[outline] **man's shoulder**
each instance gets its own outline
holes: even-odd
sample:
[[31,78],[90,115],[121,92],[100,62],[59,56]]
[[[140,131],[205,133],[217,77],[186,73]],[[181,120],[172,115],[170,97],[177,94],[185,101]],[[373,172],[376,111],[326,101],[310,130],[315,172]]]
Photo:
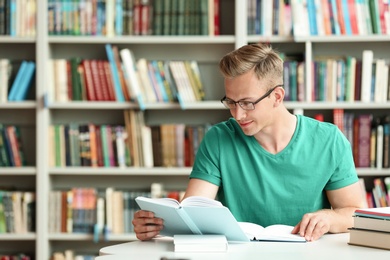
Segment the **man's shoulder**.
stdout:
[[235,119],[233,118],[231,118],[225,121],[221,122],[220,122],[212,126],[210,130],[216,131],[231,132],[236,132],[239,127]]
[[319,121],[313,118],[306,116],[298,115],[299,120],[301,121],[301,125],[305,126],[303,127],[308,127],[317,129],[318,130],[322,129],[325,131],[337,131],[338,129],[338,128],[335,124],[328,122]]

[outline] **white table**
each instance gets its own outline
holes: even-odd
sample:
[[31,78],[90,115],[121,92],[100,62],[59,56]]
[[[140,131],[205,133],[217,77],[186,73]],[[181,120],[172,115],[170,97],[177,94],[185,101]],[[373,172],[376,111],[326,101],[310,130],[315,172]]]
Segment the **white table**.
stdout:
[[116,260],[123,259],[130,260],[134,259],[151,260],[159,260],[162,256],[168,259],[185,260],[213,260],[217,259],[230,260],[265,259],[280,259],[287,260],[298,259],[317,260],[321,259],[332,260],[356,260],[360,259],[365,260],[390,259],[390,251],[386,250],[364,247],[348,245],[349,237],[348,233],[342,234],[327,234],[317,241],[304,243],[268,242],[230,243],[227,252],[219,253],[202,252],[174,253],[173,239],[155,239],[151,241],[136,241],[100,248],[99,255],[95,260]]

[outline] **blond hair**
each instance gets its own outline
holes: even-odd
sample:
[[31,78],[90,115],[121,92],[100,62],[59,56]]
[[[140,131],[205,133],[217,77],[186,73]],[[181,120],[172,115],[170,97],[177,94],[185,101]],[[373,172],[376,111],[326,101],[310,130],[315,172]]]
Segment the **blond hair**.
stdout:
[[222,74],[226,78],[233,78],[246,73],[253,69],[258,79],[267,79],[275,83],[283,82],[283,61],[279,55],[279,53],[273,49],[269,44],[261,44],[252,44],[246,45],[225,55],[219,62],[219,68]]

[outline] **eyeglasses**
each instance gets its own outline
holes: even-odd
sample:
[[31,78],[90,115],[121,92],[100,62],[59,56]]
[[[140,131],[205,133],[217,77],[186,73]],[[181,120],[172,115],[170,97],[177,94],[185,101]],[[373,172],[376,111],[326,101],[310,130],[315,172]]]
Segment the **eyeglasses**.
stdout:
[[235,109],[237,104],[244,110],[253,110],[255,109],[255,105],[265,98],[269,96],[277,87],[281,87],[284,85],[277,85],[269,90],[262,96],[260,98],[253,102],[249,101],[236,101],[229,99],[225,98],[227,97],[225,96],[220,100],[223,105],[228,109]]

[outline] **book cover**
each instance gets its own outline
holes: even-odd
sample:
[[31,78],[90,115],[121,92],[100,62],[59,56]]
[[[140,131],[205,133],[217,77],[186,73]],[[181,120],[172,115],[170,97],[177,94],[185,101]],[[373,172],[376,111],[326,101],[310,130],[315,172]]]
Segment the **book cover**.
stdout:
[[353,245],[363,246],[384,249],[390,249],[390,242],[389,244],[390,236],[390,232],[372,231],[369,230],[355,229],[354,228],[349,230],[350,236],[348,244]]
[[125,100],[124,96],[120,82],[119,74],[113,50],[111,44],[106,44],[105,46],[106,52],[110,66],[111,72],[112,77],[114,86],[116,101],[120,102],[124,102]]
[[362,54],[362,60],[361,81],[361,101],[366,102],[370,102],[371,100],[371,88],[372,72],[373,56],[374,56],[372,50],[364,50]]
[[358,141],[359,139],[358,146],[359,144],[358,153],[358,162],[357,167],[369,167],[370,165],[370,139],[371,127],[372,115],[368,114],[358,115],[359,126],[358,135]]
[[85,59],[81,62],[84,74],[85,88],[86,96],[87,100],[92,101],[96,101],[97,99],[96,93],[95,92],[93,79],[92,72],[91,64],[91,60],[90,60]]
[[96,101],[101,101],[105,100],[103,93],[103,88],[102,83],[100,80],[98,64],[98,60],[94,59],[93,59],[89,61],[90,65],[92,80],[92,84],[93,92],[95,93],[96,97]]
[[[164,228],[161,232],[161,234],[170,236],[182,234],[197,234],[199,235],[206,234],[225,235],[228,241],[247,241],[263,239],[268,241],[271,237],[262,235],[253,229],[257,226],[258,230],[266,230],[260,226],[252,223],[237,222],[228,208],[224,206],[218,201],[204,197],[196,196],[185,198],[180,204],[177,200],[169,198],[160,198],[154,199],[143,197],[137,197],[136,200],[141,209],[154,212],[157,217],[164,219]],[[288,226],[289,232],[282,231],[283,235],[278,236],[275,232],[272,241],[306,242],[304,238],[297,235],[290,234],[293,227]],[[204,216],[208,216],[206,219]]]
[[[229,241],[249,241],[249,239],[241,229],[231,212],[219,202],[211,199],[196,196],[183,200],[180,204],[178,201],[168,198],[162,198],[154,199],[142,197],[137,197],[136,201],[142,210],[148,210],[154,212],[157,217],[164,219],[164,228],[161,232],[161,234],[171,236],[179,234],[216,234],[225,235]],[[205,215],[209,216],[208,218],[204,218]]]
[[29,61],[25,70],[23,74],[22,81],[21,79],[20,84],[14,97],[14,99],[8,99],[11,101],[22,101],[26,99],[28,92],[31,88],[35,73],[35,62]]
[[354,215],[353,217],[354,223],[353,227],[359,229],[372,230],[379,231],[390,232],[390,219],[373,218]]
[[142,111],[143,110],[145,109],[144,100],[143,93],[142,95],[141,87],[135,62],[134,56],[131,50],[126,48],[121,50],[120,51],[120,55],[123,63],[124,69],[124,71],[129,83],[129,88],[131,88],[130,94],[131,93],[133,94],[135,99],[138,103]]
[[21,83],[23,79],[25,72],[28,66],[28,61],[23,60],[19,68],[15,78],[11,86],[8,96],[8,100],[13,101],[14,101]]
[[[357,12],[355,0],[347,0],[348,9],[350,17],[351,30],[353,35],[358,35],[359,33],[357,17]],[[346,0],[342,0],[344,1]]]

